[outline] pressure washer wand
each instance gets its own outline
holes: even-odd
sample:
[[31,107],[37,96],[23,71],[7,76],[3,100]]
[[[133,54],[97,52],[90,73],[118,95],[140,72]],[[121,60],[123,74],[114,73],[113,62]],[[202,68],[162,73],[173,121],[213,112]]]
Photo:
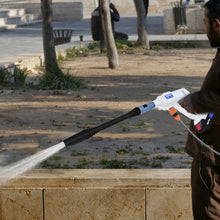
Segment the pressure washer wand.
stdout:
[[103,130],[129,118],[136,116],[141,114],[141,112],[139,108],[137,107],[127,113],[120,116],[116,118],[102,124],[98,126],[93,128],[89,128],[82,131],[68,138],[63,141],[64,142],[66,146],[73,145],[87,139],[91,137],[102,130]]
[[172,107],[178,108],[176,109],[189,118],[195,120],[195,121],[199,121],[204,118],[206,118],[206,114],[204,115],[199,115],[201,114],[196,115],[188,113],[178,104],[178,101],[185,97],[185,96],[189,94],[189,91],[184,88],[183,88],[170,92],[166,92],[156,98],[153,102],[136,107],[132,110],[127,113],[109,121],[98,126],[93,128],[89,128],[69,137],[63,141],[66,146],[74,145],[75,144],[87,139],[91,137],[95,134],[122,121],[129,118],[143,114],[149,111],[154,108],[156,108],[159,110],[168,110]]

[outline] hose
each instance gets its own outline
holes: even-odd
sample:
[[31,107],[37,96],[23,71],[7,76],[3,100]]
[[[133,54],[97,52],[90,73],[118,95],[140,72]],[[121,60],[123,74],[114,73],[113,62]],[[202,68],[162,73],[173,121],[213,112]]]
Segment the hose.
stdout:
[[212,148],[204,142],[193,133],[186,125],[181,119],[177,111],[173,106],[172,108],[170,108],[169,112],[171,115],[172,116],[173,116],[175,120],[179,121],[186,129],[200,144],[201,142],[201,145],[205,147],[211,151],[219,156],[220,156],[220,152],[217,151]]

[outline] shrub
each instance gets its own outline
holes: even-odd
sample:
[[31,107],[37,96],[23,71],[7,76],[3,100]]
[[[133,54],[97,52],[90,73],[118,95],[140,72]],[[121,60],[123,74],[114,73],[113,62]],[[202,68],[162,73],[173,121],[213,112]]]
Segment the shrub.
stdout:
[[26,68],[22,69],[15,67],[13,73],[9,72],[6,68],[0,68],[0,85],[5,86],[12,86],[17,88],[18,87],[23,87],[27,85],[26,82],[27,74],[28,76],[27,70]]
[[40,79],[39,83],[39,87],[43,89],[79,89],[84,88],[86,87],[85,82],[81,79],[73,76],[68,73],[64,74],[60,68],[59,67],[58,67],[51,68],[51,71],[46,71]]
[[14,83],[13,81],[15,87],[22,87],[26,85],[26,79],[28,74],[27,72],[27,68],[21,69],[17,68],[16,67],[12,76],[14,81]]

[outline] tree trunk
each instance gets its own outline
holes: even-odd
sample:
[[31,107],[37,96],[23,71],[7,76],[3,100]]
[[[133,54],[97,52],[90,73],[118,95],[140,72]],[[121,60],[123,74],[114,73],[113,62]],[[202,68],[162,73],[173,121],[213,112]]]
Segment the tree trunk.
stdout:
[[105,43],[105,44],[107,51],[107,55],[109,62],[109,68],[114,69],[118,68],[119,66],[119,60],[117,51],[113,34],[112,29],[111,21],[109,4],[109,0],[101,0],[100,3],[100,10],[102,21],[102,26]]
[[150,49],[150,46],[148,37],[146,27],[146,14],[144,6],[143,0],[134,0],[135,5],[137,14],[137,18],[138,34],[138,44],[142,45],[146,47],[146,49]]
[[100,47],[100,53],[102,54],[104,51],[105,46],[104,39],[103,31],[102,24],[102,18],[100,10],[101,1],[103,0],[100,0],[98,1],[99,5],[98,3],[99,11],[99,26],[100,30],[99,33]]
[[45,70],[51,72],[51,70],[58,67],[56,56],[55,47],[53,37],[52,17],[52,0],[41,0],[41,5],[42,21],[42,25],[43,41],[43,45],[45,61]]

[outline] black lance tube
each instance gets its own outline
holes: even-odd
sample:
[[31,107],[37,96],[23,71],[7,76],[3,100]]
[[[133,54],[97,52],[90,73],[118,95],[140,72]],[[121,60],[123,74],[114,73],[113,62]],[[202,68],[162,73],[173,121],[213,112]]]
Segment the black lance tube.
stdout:
[[98,126],[93,128],[89,128],[82,131],[76,134],[69,137],[64,140],[63,141],[66,147],[72,145],[73,145],[89,138],[100,131],[112,126],[124,120],[141,114],[141,110],[137,107],[135,108],[129,112],[116,118],[102,124]]

